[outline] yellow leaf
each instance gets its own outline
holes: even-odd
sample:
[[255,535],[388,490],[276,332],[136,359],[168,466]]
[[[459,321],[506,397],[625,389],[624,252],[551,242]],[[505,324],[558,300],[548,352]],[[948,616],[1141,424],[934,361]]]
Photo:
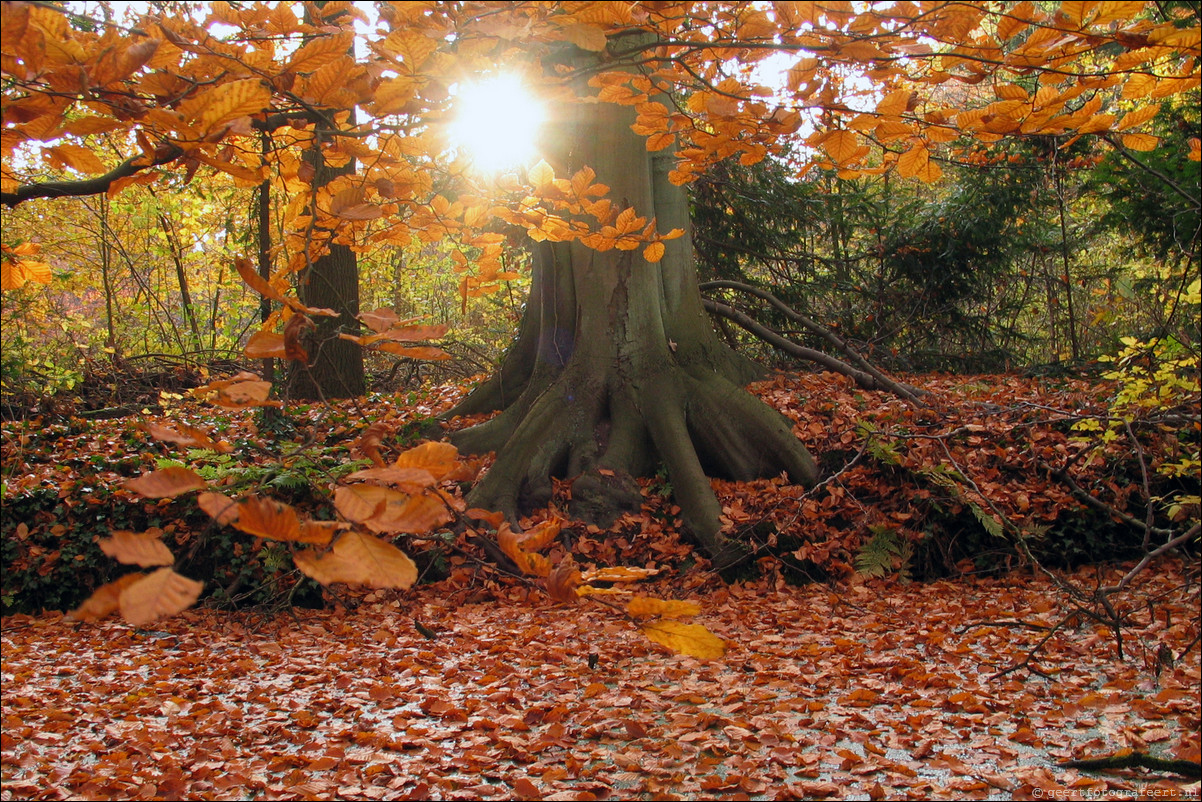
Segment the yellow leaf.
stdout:
[[[654,134],[647,138],[646,145],[646,149],[650,152],[655,152],[666,149],[674,143],[676,135],[672,133],[663,132]],[[684,183],[692,179],[690,178],[680,183]]]
[[929,159],[929,151],[920,143],[911,148],[900,156],[897,163],[898,171],[902,177],[911,178],[915,177],[929,183],[938,179],[942,174],[941,168]]
[[309,42],[295,52],[289,61],[286,69],[294,73],[305,73],[312,72],[338,59],[347,57],[349,50],[352,45],[353,34],[349,32],[341,32],[334,35],[320,37]]
[[272,91],[258,79],[246,79],[227,84],[217,88],[210,94],[215,94],[204,108],[198,121],[201,128],[211,130],[223,124],[242,117],[258,114],[269,108]]
[[714,659],[722,657],[726,650],[726,643],[704,627],[698,624],[686,624],[673,620],[655,620],[640,624],[640,628],[649,639],[664,646],[673,652],[702,659]]
[[1118,130],[1124,130],[1135,127],[1154,118],[1160,108],[1160,104],[1153,104],[1128,113],[1124,116],[1115,127]]
[[413,585],[417,578],[416,566],[410,558],[393,545],[363,533],[351,531],[344,534],[336,541],[331,551],[320,555],[310,549],[294,555],[294,563],[303,573],[324,585],[343,583],[379,588],[407,589]]
[[1139,151],[1150,151],[1156,149],[1159,143],[1159,138],[1152,135],[1140,133],[1134,133],[1130,134],[1124,134],[1122,138],[1123,145],[1130,150]]
[[657,263],[662,259],[665,253],[666,247],[663,242],[656,241],[647,245],[643,252],[643,256],[646,261],[650,263]]
[[540,190],[551,185],[555,178],[554,169],[545,160],[541,160],[531,168],[528,174],[528,179],[535,188]]
[[173,615],[186,609],[194,603],[203,589],[203,583],[179,575],[170,568],[164,567],[131,584],[120,593],[119,602],[121,613],[127,622],[135,626],[143,626],[160,618]]
[[174,563],[174,557],[168,546],[161,540],[162,530],[153,529],[143,533],[138,533],[122,530],[113,531],[112,537],[103,539],[98,542],[100,549],[107,555],[124,564],[132,564],[144,567],[170,565]]
[[1123,89],[1122,96],[1125,99],[1134,99],[1146,96],[1156,88],[1157,82],[1156,76],[1143,73],[1137,73],[1130,76],[1126,82]]
[[678,600],[665,600],[642,596],[636,596],[630,600],[627,606],[627,613],[633,617],[642,617],[655,616],[667,618],[676,618],[689,617],[699,614],[701,610],[700,605],[695,602]]
[[1003,83],[994,87],[995,94],[1000,98],[1004,100],[1027,100],[1029,96],[1027,90],[1017,84],[1009,83]]
[[127,489],[149,498],[171,498],[192,490],[203,490],[208,486],[203,478],[187,468],[172,466],[128,480],[123,484]]
[[896,90],[886,95],[878,104],[876,111],[877,115],[888,116],[899,116],[907,110],[911,95],[911,90]]
[[848,130],[836,130],[828,133],[824,138],[822,144],[823,148],[837,164],[845,164],[855,157],[859,149],[859,139],[855,132]]
[[1005,41],[1010,39],[1023,29],[1028,27],[1029,23],[1022,19],[1012,16],[1001,16],[997,24],[997,35],[999,40]]

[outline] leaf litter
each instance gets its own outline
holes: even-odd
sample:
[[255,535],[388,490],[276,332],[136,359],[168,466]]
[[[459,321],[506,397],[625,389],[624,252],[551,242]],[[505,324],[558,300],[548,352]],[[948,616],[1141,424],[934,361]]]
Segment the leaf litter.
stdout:
[[[388,590],[352,612],[297,610],[295,616],[257,617],[249,613],[191,610],[144,631],[112,620],[82,627],[56,613],[5,618],[3,630],[3,799],[553,799],[1032,798],[1037,794],[1137,793],[1196,798],[1198,783],[1136,769],[1102,775],[1058,766],[1066,759],[1132,748],[1199,760],[1198,648],[1156,673],[1148,656],[1164,643],[1176,654],[1192,638],[1192,611],[1182,596],[1184,565],[1164,562],[1147,582],[1161,601],[1129,636],[1137,643],[1120,662],[1108,632],[1085,627],[1058,634],[1038,656],[1050,679],[1017,673],[989,679],[1038,639],[1039,632],[972,624],[1006,619],[1051,620],[1054,589],[1042,575],[945,580],[923,586],[871,580],[841,588],[705,584],[687,594],[703,608],[705,625],[729,644],[725,659],[709,661],[669,654],[602,609],[553,605],[524,587],[503,588],[483,602],[431,585],[397,598]],[[1092,571],[1121,575],[1122,566],[1078,571],[1080,582],[1093,581]]]
[[[1079,798],[1112,795],[1197,799],[1198,782],[1136,768],[1098,774],[1060,765],[1067,760],[1132,750],[1199,762],[1198,566],[1162,559],[1140,578],[1138,603],[1127,599],[1124,658],[1118,656],[1113,633],[1084,619],[1039,645],[1046,628],[1063,618],[1062,592],[1048,575],[1026,569],[998,577],[967,576],[920,585],[856,575],[848,565],[873,525],[916,526],[927,498],[944,487],[932,466],[946,463],[976,482],[940,499],[980,514],[985,507],[1024,527],[1075,514],[1079,507],[1036,463],[1074,449],[1058,420],[1102,408],[1108,389],[1083,382],[980,381],[969,385],[930,376],[924,388],[958,400],[960,412],[933,417],[826,375],[799,374],[760,384],[758,394],[795,420],[795,430],[817,454],[845,453],[820,492],[800,494],[778,481],[715,484],[735,536],[764,520],[803,536],[802,551],[829,581],[796,589],[773,569],[756,581],[723,587],[680,537],[671,499],[644,482],[645,514],[624,517],[608,531],[573,526],[571,550],[581,569],[562,559],[547,585],[564,602],[579,581],[644,581],[639,590],[690,613],[725,647],[723,658],[706,660],[672,654],[603,604],[556,605],[528,583],[459,582],[369,592],[355,610],[295,610],[290,616],[194,609],[139,629],[112,619],[84,626],[57,613],[3,618],[2,799],[508,799]],[[5,465],[15,468],[8,489],[54,484],[65,497],[100,483],[118,489],[125,478],[102,467],[128,441],[123,423],[104,424],[71,436],[5,431]],[[1081,588],[1112,584],[1130,564],[1081,569],[1063,576]],[[452,388],[423,411],[383,405],[399,421],[445,407],[459,392]],[[994,676],[1029,656],[1038,670]],[[863,459],[866,425],[876,432],[873,459]],[[1114,483],[1111,503],[1122,510],[1127,498]],[[126,458],[151,467],[151,454],[139,451]],[[342,436],[373,439],[345,425]]]

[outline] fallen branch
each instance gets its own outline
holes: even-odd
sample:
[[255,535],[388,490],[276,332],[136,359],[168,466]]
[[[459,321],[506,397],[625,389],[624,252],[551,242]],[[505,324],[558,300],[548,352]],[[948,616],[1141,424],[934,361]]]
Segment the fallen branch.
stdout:
[[1168,759],[1129,749],[1125,749],[1106,757],[1070,760],[1059,763],[1062,767],[1083,769],[1093,771],[1133,768],[1146,768],[1154,771],[1171,773],[1190,778],[1202,778],[1202,764],[1184,759]]
[[929,406],[921,401],[917,391],[893,380],[878,371],[870,372],[860,370],[835,357],[820,351],[799,345],[741,312],[725,304],[707,299],[702,300],[708,311],[729,319],[771,345],[795,357],[816,363],[830,370],[852,378],[864,390],[887,390],[908,401],[924,406]]
[[873,365],[853,348],[847,340],[839,337],[832,331],[795,310],[767,291],[749,284],[726,280],[716,280],[700,284],[700,289],[731,289],[746,293],[765,300],[789,319],[825,340],[847,356],[849,362],[857,368],[873,377],[884,386],[907,400],[918,403],[918,397],[926,393],[917,388],[897,382],[892,379]]

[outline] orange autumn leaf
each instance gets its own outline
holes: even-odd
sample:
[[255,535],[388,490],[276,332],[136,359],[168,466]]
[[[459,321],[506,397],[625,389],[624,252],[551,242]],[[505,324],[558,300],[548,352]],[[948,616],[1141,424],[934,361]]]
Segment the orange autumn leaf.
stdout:
[[170,568],[164,567],[125,587],[119,595],[119,605],[122,616],[129,623],[135,626],[143,626],[161,618],[171,616],[188,608],[196,601],[203,589],[203,583],[179,575]]
[[575,589],[580,583],[581,573],[570,556],[561,560],[551,571],[546,580],[546,587],[549,596],[557,603],[575,603],[579,597]]
[[187,492],[206,489],[207,484],[203,478],[189,469],[177,466],[172,466],[145,474],[134,479],[128,480],[123,484],[127,489],[149,498],[172,498]]
[[343,534],[335,543],[331,551],[323,554],[308,550],[295,554],[294,561],[298,568],[309,577],[324,585],[342,583],[379,588],[407,589],[417,581],[417,569],[412,560],[393,545],[363,533],[351,531]]
[[118,610],[120,605],[120,596],[123,590],[147,576],[141,573],[131,573],[100,586],[78,607],[67,614],[67,619],[88,622],[94,622]]
[[111,537],[102,539],[98,542],[99,548],[107,555],[124,564],[130,564],[146,567],[169,565],[174,564],[174,556],[168,547],[161,539],[162,530],[153,529],[146,532],[138,533],[122,530],[113,531]]

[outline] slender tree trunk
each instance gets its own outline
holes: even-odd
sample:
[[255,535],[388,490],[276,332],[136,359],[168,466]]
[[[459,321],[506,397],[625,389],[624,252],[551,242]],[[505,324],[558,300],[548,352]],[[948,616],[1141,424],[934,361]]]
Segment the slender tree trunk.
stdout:
[[99,243],[103,290],[105,299],[106,343],[111,363],[116,366],[120,360],[120,356],[117,350],[117,344],[115,328],[114,299],[114,289],[112,283],[111,269],[112,265],[112,245],[108,239],[110,232],[108,217],[108,199],[105,195],[100,200],[101,232]]
[[[659,263],[644,262],[640,250],[597,252],[578,243],[541,243],[535,248],[531,291],[518,337],[497,374],[464,400],[450,415],[502,408],[498,417],[453,435],[453,442],[471,454],[497,450],[498,459],[469,496],[471,505],[503,511],[512,518],[524,510],[545,506],[552,494],[552,476],[573,478],[571,514],[605,525],[624,511],[638,511],[641,498],[633,478],[664,465],[685,525],[721,567],[737,561],[742,552],[721,533],[720,507],[706,474],[740,480],[786,473],[799,484],[816,481],[815,465],[784,417],[742,389],[757,369],[718,340],[701,303],[690,237],[668,241],[667,253]],[[658,231],[689,227],[687,194],[667,179],[674,158],[672,153],[648,154],[643,139],[631,132],[632,110],[610,104],[579,104],[562,109],[548,158],[559,176],[568,176],[588,164],[619,207],[633,206],[640,215],[657,218]]]

